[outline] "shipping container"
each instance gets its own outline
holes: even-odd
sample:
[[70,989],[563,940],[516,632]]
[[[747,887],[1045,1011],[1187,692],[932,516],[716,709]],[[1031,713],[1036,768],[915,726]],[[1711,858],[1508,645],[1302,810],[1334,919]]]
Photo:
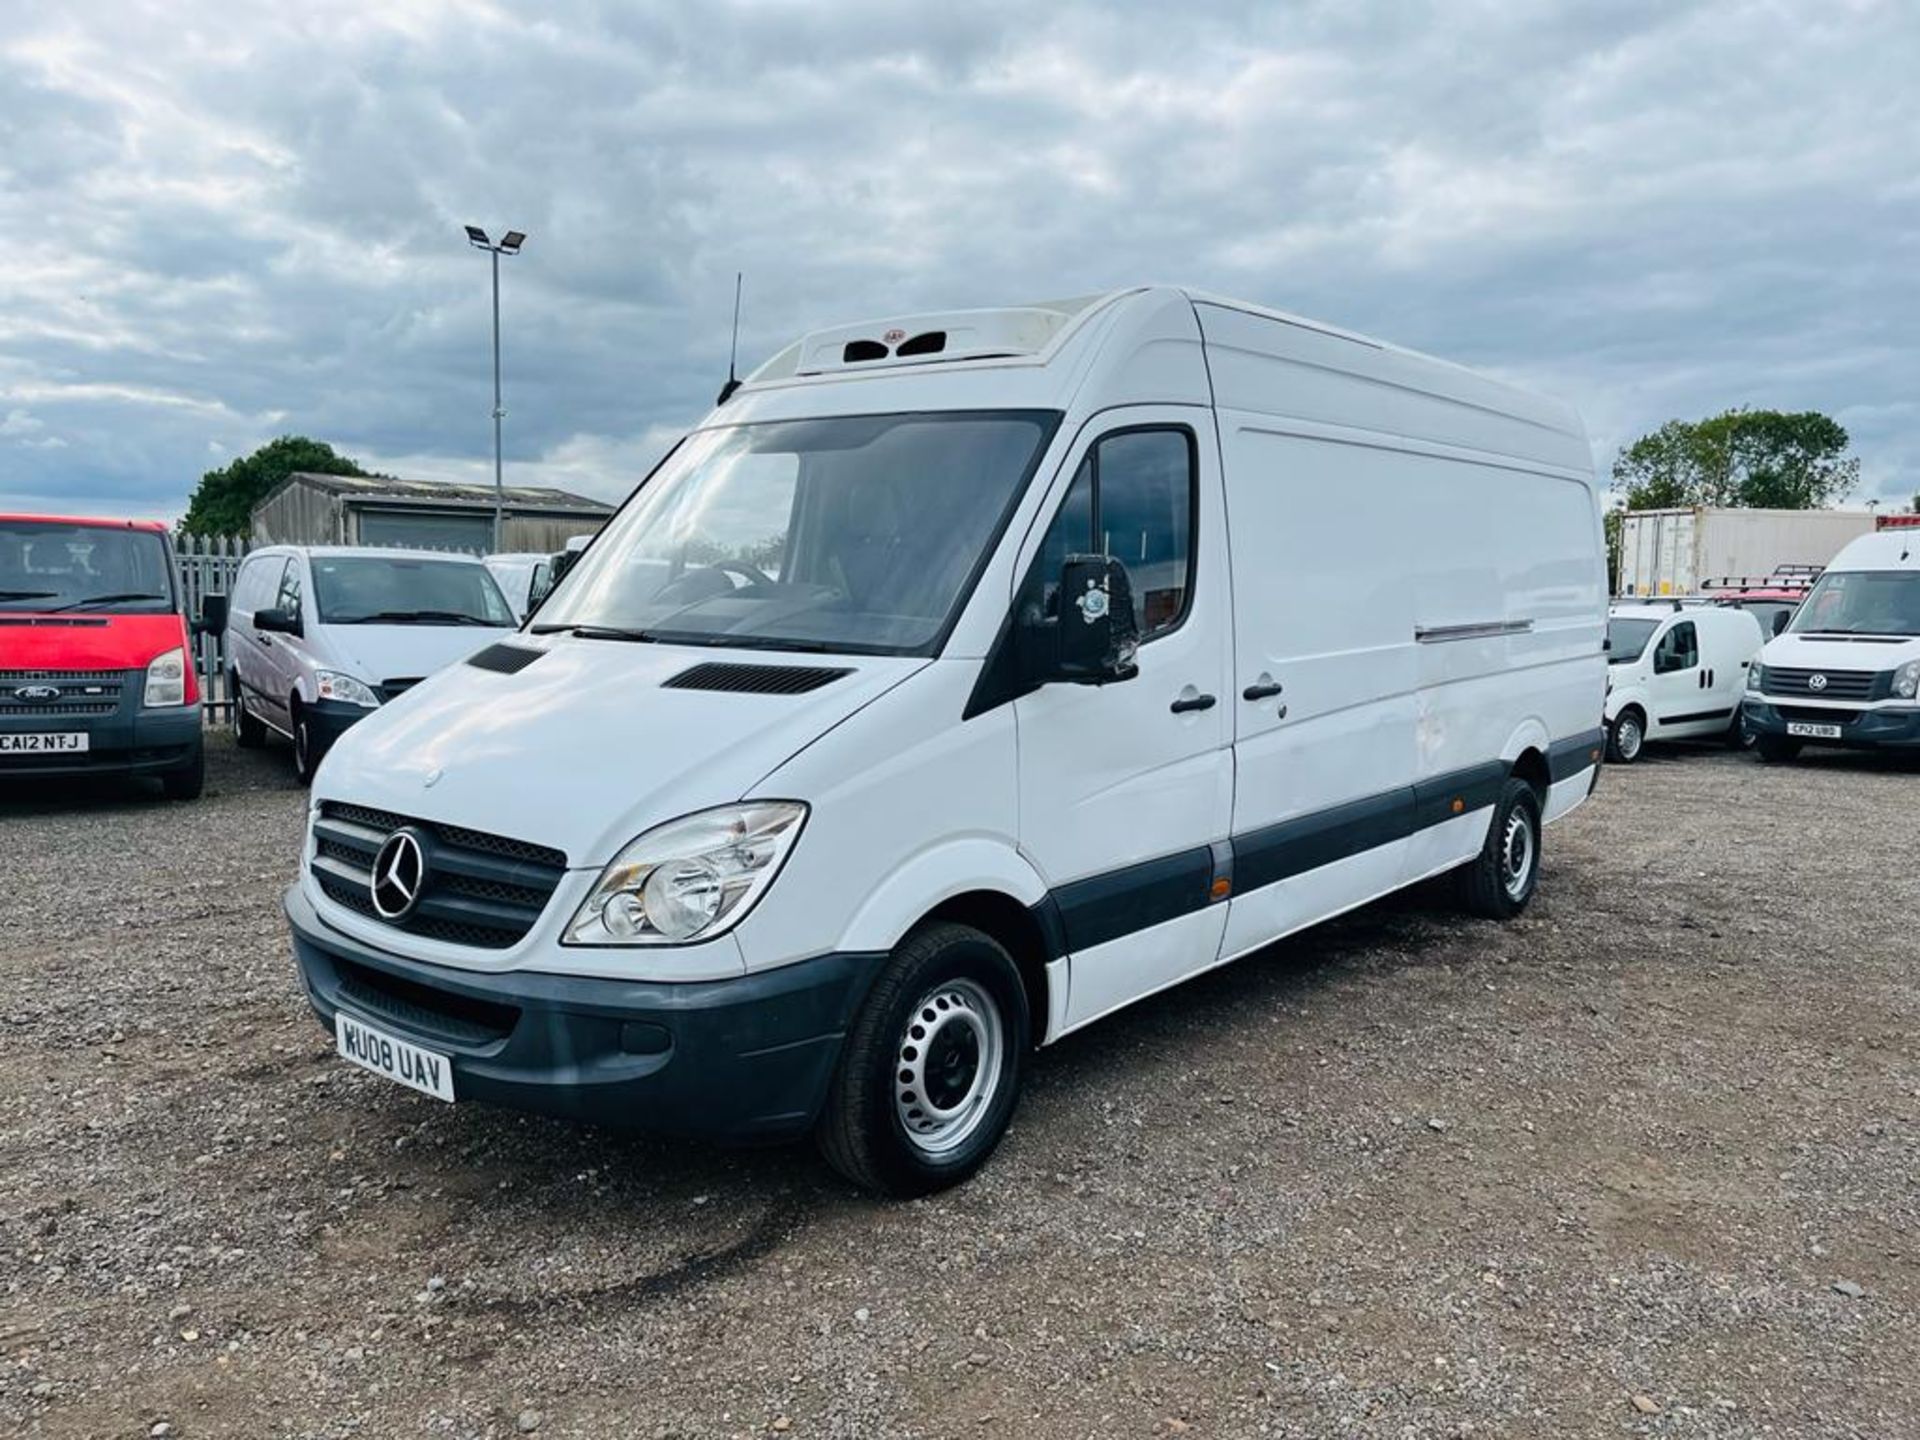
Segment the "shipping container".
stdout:
[[1696,594],[1708,578],[1723,576],[1768,576],[1784,566],[1823,566],[1849,541],[1874,529],[1874,517],[1867,511],[1754,509],[1698,506],[1691,508],[1630,511],[1623,516],[1618,591],[1619,595],[1655,597]]

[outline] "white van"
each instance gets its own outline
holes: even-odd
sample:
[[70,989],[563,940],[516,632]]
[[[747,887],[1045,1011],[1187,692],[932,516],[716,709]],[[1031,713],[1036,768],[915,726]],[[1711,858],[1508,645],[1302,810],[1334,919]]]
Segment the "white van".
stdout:
[[1854,748],[1920,750],[1920,529],[1894,528],[1855,539],[1832,561],[1782,633],[1767,644],[1750,677],[1744,712],[1763,761],[1791,761],[1806,744]]
[[1749,669],[1766,638],[1759,619],[1752,613],[1730,606],[1669,600],[1615,604],[1608,613],[1608,683],[1605,711],[1610,761],[1632,764],[1641,757],[1646,741],[1719,738],[1738,748],[1751,744],[1752,737],[1742,722],[1742,700],[1747,688]]
[[519,620],[524,621],[549,590],[553,556],[546,552],[505,552],[485,556],[484,563],[509,602]]
[[1573,412],[1453,366],[1251,305],[1158,288],[1027,307],[894,318],[813,333],[768,362],[678,445],[605,528],[522,634],[436,676],[344,737],[318,780],[302,879],[286,895],[297,958],[314,1006],[349,1059],[434,1095],[744,1141],[815,1134],[831,1162],[862,1185],[905,1195],[955,1183],[985,1160],[1013,1114],[1029,1052],[1134,1001],[1425,877],[1454,870],[1473,910],[1507,917],[1528,903],[1539,873],[1542,828],[1587,797],[1601,757],[1606,574],[1587,441]]
[[235,578],[227,612],[228,694],[239,700],[230,710],[236,742],[245,748],[264,744],[269,731],[289,738],[299,779],[307,784],[340,734],[435,671],[511,631],[518,621],[486,567],[474,556],[380,548],[270,546],[249,553]]

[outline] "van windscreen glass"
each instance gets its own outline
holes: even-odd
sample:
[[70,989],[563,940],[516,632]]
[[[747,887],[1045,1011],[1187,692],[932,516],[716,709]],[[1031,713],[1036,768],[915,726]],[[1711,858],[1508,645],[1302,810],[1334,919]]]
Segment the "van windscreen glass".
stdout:
[[479,625],[509,628],[517,622],[487,567],[477,562],[404,557],[335,556],[315,554],[310,561],[320,620],[333,624]]
[[1614,617],[1608,623],[1609,659],[1611,663],[1620,664],[1629,663],[1640,658],[1648,641],[1660,624],[1658,620]]
[[0,612],[166,613],[175,608],[171,560],[164,537],[156,531],[39,520],[0,520]]
[[620,511],[543,606],[536,630],[583,629],[684,644],[891,654],[933,653],[962,606],[1058,419],[1052,412],[922,413],[767,422],[703,431],[688,438]]
[[1920,571],[1828,571],[1814,587],[1789,626],[1791,633],[1892,636],[1920,636]]

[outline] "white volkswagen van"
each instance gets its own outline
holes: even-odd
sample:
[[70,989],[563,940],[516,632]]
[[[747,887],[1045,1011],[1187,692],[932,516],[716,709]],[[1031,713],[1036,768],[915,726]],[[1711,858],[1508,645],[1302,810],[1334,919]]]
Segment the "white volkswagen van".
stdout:
[[1832,561],[1782,633],[1767,644],[1750,675],[1744,710],[1762,761],[1791,761],[1805,745],[1920,751],[1920,530],[1896,528],[1856,538]]
[[1608,732],[1608,759],[1625,765],[1640,759],[1646,742],[1682,739],[1722,739],[1739,749],[1752,741],[1740,715],[1750,667],[1766,638],[1756,615],[1735,607],[1668,600],[1617,604],[1608,612],[1609,672],[1605,716]]
[[1605,570],[1587,440],[1571,411],[1453,366],[1259,307],[1157,288],[1017,308],[890,318],[813,333],[772,359],[700,423],[638,488],[520,634],[432,677],[343,736],[316,783],[303,876],[285,897],[300,971],[343,1056],[434,1096],[744,1141],[812,1135],[854,1181],[897,1195],[953,1184],[983,1162],[1009,1123],[1030,1051],[1147,996],[1424,877],[1454,870],[1473,910],[1508,917],[1529,902],[1539,874],[1542,828],[1588,795],[1603,745]]

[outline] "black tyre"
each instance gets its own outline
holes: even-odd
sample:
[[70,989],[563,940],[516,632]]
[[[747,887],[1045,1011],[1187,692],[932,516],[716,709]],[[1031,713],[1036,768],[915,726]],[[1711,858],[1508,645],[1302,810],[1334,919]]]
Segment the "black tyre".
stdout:
[[290,722],[292,730],[295,772],[300,785],[310,785],[325,753],[314,739],[310,724],[296,694],[290,705]]
[[1750,728],[1746,721],[1744,707],[1737,708],[1723,739],[1728,747],[1735,750],[1747,750],[1753,748],[1757,739],[1757,733]]
[[236,745],[242,748],[259,748],[265,745],[267,737],[266,727],[262,721],[247,710],[242,702],[239,680],[236,672],[228,672],[228,694],[230,698],[231,727]]
[[205,777],[205,756],[203,744],[195,744],[190,760],[175,769],[163,772],[160,777],[165,797],[170,800],[185,801],[199,798],[203,792]]
[[1541,851],[1541,812],[1539,799],[1530,783],[1513,776],[1504,783],[1481,855],[1458,872],[1460,902],[1470,913],[1492,919],[1510,919],[1525,909],[1537,886]]
[[1642,756],[1645,740],[1645,717],[1637,707],[1628,706],[1608,727],[1607,761],[1617,764],[1633,764]]
[[934,1192],[962,1182],[983,1164],[1003,1136],[1018,1100],[1030,1039],[1030,1018],[1023,984],[1013,959],[997,941],[972,927],[939,921],[922,927],[903,940],[874,984],[850,1030],[815,1134],[823,1155],[843,1176],[866,1189],[901,1198]]
[[1761,734],[1757,737],[1754,748],[1760,760],[1766,763],[1789,763],[1797,757],[1802,747],[1799,742],[1785,737]]

